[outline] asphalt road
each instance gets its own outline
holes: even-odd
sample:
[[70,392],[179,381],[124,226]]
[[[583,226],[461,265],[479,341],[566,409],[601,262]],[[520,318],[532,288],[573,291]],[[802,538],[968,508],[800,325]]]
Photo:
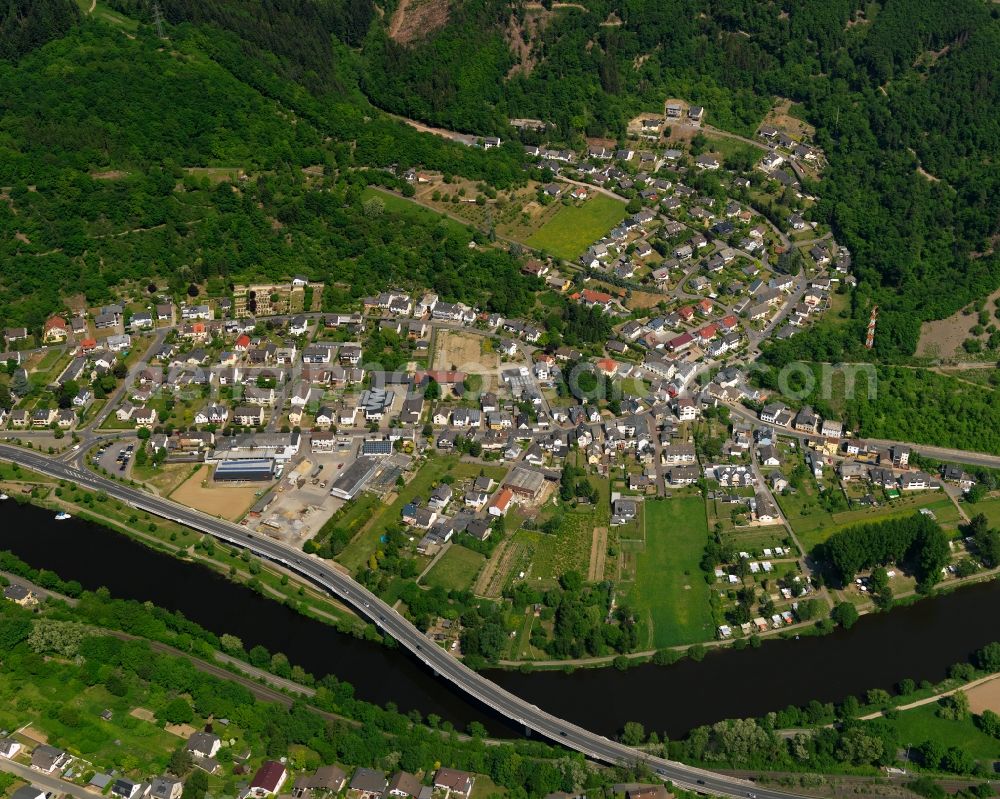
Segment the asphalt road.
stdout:
[[0,457],[41,473],[101,491],[134,507],[177,522],[250,550],[259,556],[281,564],[331,592],[392,637],[440,677],[507,718],[561,745],[578,751],[595,760],[612,764],[644,762],[659,776],[689,790],[729,797],[755,796],[759,799],[785,799],[800,795],[758,787],[747,781],[651,756],[636,749],[606,738],[548,713],[503,689],[467,667],[428,639],[393,609],[350,577],[291,547],[248,532],[243,528],[173,502],[106,479],[90,472],[34,452],[0,444]]
[[[912,451],[931,458],[968,465],[995,468],[1000,468],[1000,456],[970,451],[913,443],[869,438],[865,437],[864,440],[881,447],[903,444]],[[777,427],[772,425],[781,435],[796,438],[800,440],[821,442],[825,440],[822,436],[798,431],[790,427]],[[759,426],[764,426],[756,413],[739,404],[728,405],[732,414]]]

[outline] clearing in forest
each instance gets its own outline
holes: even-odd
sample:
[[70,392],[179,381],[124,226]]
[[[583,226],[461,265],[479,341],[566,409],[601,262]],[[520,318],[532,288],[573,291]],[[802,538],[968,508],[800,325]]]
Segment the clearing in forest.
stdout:
[[448,19],[449,7],[448,0],[401,0],[389,23],[389,37],[400,44],[407,45],[427,36],[445,25]]

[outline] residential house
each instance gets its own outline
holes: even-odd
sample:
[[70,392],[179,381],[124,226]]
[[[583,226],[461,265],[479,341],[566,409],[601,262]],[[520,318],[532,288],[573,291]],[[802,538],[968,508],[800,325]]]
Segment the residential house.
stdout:
[[384,796],[401,797],[409,797],[409,799],[418,799],[424,787],[416,776],[410,773],[403,771],[398,771],[390,779]]
[[31,760],[31,768],[42,773],[51,774],[63,768],[69,762],[69,755],[65,751],[46,744],[40,744],[33,750]]
[[314,774],[297,778],[294,783],[292,795],[296,797],[301,797],[307,792],[312,792],[316,794],[337,794],[342,791],[346,782],[346,772],[338,766],[332,765],[320,766]]
[[899,481],[900,488],[905,491],[914,490],[920,490],[933,487],[931,477],[925,473],[920,471],[906,473],[900,476]]
[[807,405],[802,407],[796,415],[794,419],[794,428],[800,432],[815,433],[819,422],[819,418],[813,411],[811,407]]
[[896,444],[889,448],[892,465],[897,468],[904,468],[908,466],[909,458],[911,450],[907,445]]
[[17,741],[11,738],[0,739],[0,756],[10,760],[15,757],[22,748],[22,745]]
[[358,768],[349,785],[349,789],[357,799],[380,799],[389,784],[383,771],[366,768]]
[[838,421],[828,419],[824,419],[821,428],[821,435],[830,438],[840,438],[843,434],[843,424]]
[[148,795],[149,799],[180,799],[183,788],[183,783],[181,780],[162,776],[153,779],[149,787]]
[[156,423],[158,415],[156,408],[137,408],[132,415],[132,420],[137,427],[146,428],[152,428]]
[[264,419],[264,412],[262,406],[237,406],[233,412],[233,423],[242,426],[259,426],[263,425]]
[[284,766],[276,761],[265,761],[257,771],[249,784],[245,797],[255,797],[255,799],[262,799],[278,794],[288,775]]
[[455,796],[467,799],[470,795],[475,781],[473,775],[463,771],[442,767],[437,772],[434,779],[434,789],[445,790],[447,797]]
[[45,321],[43,328],[43,343],[56,343],[64,341],[68,338],[69,330],[68,324],[64,318],[58,316],[54,316]]
[[147,786],[141,783],[137,783],[124,777],[120,777],[113,782],[110,791],[111,794],[122,799],[134,799],[141,798]]

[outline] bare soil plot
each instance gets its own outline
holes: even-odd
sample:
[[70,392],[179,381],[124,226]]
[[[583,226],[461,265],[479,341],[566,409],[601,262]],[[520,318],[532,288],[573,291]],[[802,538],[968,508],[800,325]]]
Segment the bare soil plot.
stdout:
[[452,368],[469,373],[480,374],[494,373],[499,365],[499,358],[493,350],[484,350],[482,345],[483,337],[478,335],[453,331],[443,331],[437,335],[433,360],[434,368],[441,370],[451,370]]
[[[963,309],[944,319],[926,322],[922,324],[916,352],[917,357],[951,358],[961,350],[962,343],[968,338],[972,337],[971,330],[979,321],[976,313],[965,314]],[[995,302],[1000,296],[1000,290],[990,295],[985,304],[986,310],[991,311]],[[878,332],[876,327],[876,337]]]
[[186,740],[198,730],[196,728],[188,724],[167,724],[164,729],[169,733],[170,733]]
[[236,485],[215,484],[211,479],[212,466],[206,465],[177,488],[171,495],[172,499],[193,508],[233,521],[238,520],[256,499],[256,495],[264,486],[260,484]]
[[608,530],[606,526],[594,527],[592,545],[590,555],[590,563],[588,575],[589,582],[596,582],[602,580],[604,575],[607,552]]
[[780,98],[765,117],[762,123],[774,127],[795,139],[799,140],[813,137],[816,128],[791,114],[792,101],[787,98]]
[[19,735],[20,735],[30,740],[35,741],[41,744],[48,744],[48,736],[44,733],[30,726],[26,726],[19,731]]
[[129,714],[131,716],[147,722],[155,723],[155,714],[150,710],[140,707],[136,707],[131,710]]
[[966,691],[971,711],[977,715],[988,709],[1000,713],[1000,679],[993,679],[982,683]]

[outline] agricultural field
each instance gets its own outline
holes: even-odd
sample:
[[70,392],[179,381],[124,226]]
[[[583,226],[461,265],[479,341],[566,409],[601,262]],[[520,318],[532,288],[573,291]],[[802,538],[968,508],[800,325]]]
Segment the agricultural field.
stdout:
[[565,260],[574,261],[591,245],[624,219],[626,213],[624,203],[602,194],[597,194],[580,205],[564,205],[539,229],[524,242],[534,248],[545,251]]
[[440,587],[446,590],[454,590],[463,591],[469,589],[486,560],[483,555],[458,544],[452,544],[420,582],[431,587]]
[[645,529],[644,546],[636,552],[634,582],[626,597],[645,628],[645,646],[659,648],[713,639],[714,624],[709,601],[709,587],[705,582],[699,565],[708,537],[704,502],[699,496],[645,502]]

